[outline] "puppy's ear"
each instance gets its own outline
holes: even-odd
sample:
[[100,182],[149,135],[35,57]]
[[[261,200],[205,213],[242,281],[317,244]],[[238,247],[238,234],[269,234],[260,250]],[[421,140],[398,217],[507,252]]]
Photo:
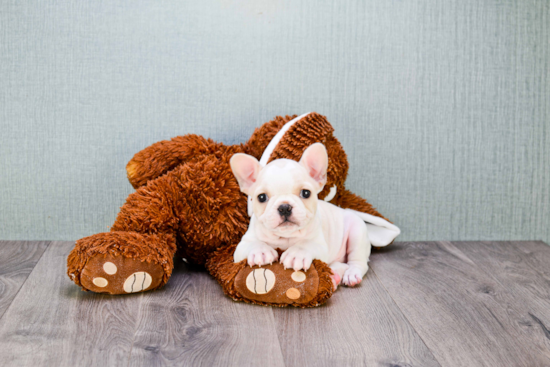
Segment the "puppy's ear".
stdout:
[[327,177],[328,161],[328,157],[326,149],[322,143],[315,143],[308,147],[304,152],[301,158],[299,163],[306,168],[309,174],[314,180],[318,182],[320,186],[319,193],[323,188],[326,183]]
[[234,154],[230,160],[230,165],[234,175],[238,181],[241,191],[247,194],[251,186],[255,183],[261,167],[257,159],[252,156],[242,153],[238,153]]

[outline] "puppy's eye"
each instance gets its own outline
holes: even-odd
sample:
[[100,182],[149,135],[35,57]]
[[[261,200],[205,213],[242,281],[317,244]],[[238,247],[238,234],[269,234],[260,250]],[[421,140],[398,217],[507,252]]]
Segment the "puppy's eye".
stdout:
[[258,200],[261,204],[262,203],[267,201],[267,195],[265,194],[262,194],[258,195]]
[[310,190],[304,189],[301,192],[301,197],[306,199],[310,197],[311,195],[311,194]]

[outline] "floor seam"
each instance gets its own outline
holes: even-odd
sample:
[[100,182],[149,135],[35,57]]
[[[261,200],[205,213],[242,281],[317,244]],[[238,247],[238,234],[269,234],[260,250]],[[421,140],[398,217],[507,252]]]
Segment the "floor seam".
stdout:
[[281,336],[279,332],[278,333],[277,324],[275,318],[275,312],[273,312],[273,307],[272,305],[270,310],[273,318],[275,332],[277,336],[278,346],[279,344],[279,350],[282,358],[283,366],[287,367],[286,366],[285,355],[283,354],[281,342]]
[[389,296],[392,301],[399,310],[408,323],[418,336],[427,349],[433,357],[435,361],[439,364],[440,367],[444,366],[443,365],[440,360],[436,357],[434,353],[422,337],[419,332],[408,318],[399,305],[395,300],[392,295],[389,291],[385,286],[381,279],[377,274],[373,267],[371,265],[371,268],[374,274],[379,281],[381,285]]
[[0,322],[2,321],[4,316],[12,306],[17,296],[32,274],[35,270],[37,266],[42,259],[44,255],[53,241],[46,241],[46,247],[33,267],[31,271],[23,282],[15,294],[12,300],[9,305],[5,310],[0,317]]
[[140,297],[138,313],[136,319],[135,326],[129,351],[128,357],[128,361],[127,366],[130,367],[131,356],[136,338],[136,336],[139,324],[141,314],[142,310],[143,300],[144,296],[144,292],[141,292],[141,297]]
[[[522,242],[529,243],[538,242],[536,241],[508,241],[517,251],[521,252],[518,245]],[[530,263],[525,262],[525,264],[540,276],[545,278],[548,276],[547,275],[541,272],[534,266]],[[541,242],[547,246],[548,246],[545,242],[541,241],[539,242]],[[527,256],[527,254],[523,253],[522,254]],[[497,241],[495,242],[499,242],[501,241]]]
[[[481,264],[476,261],[477,257],[470,255],[469,256],[467,252],[463,252],[458,246],[451,242],[451,244],[464,254],[467,258],[471,260],[478,270],[482,273],[489,279],[493,281],[501,287],[503,291],[506,291],[507,285],[503,283],[500,279],[491,272],[486,271],[482,264]],[[540,276],[545,276],[538,271],[535,267],[528,263],[523,262],[526,266],[533,270],[534,272]],[[503,242],[511,244],[515,248],[519,251],[514,241],[489,241],[494,243]],[[507,330],[504,331],[512,338],[515,337]],[[531,311],[526,310],[527,314],[532,317]],[[522,310],[518,306],[518,310]],[[544,328],[542,329],[543,333],[544,333]]]

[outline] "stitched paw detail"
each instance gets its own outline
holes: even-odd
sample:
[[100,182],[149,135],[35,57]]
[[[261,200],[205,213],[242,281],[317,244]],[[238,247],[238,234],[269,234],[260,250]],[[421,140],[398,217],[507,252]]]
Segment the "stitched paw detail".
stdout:
[[319,278],[316,269],[312,266],[306,271],[295,271],[291,269],[285,269],[283,264],[279,263],[275,263],[272,265],[265,265],[261,267],[245,267],[238,273],[235,279],[235,289],[241,293],[243,297],[253,300],[270,304],[296,304],[306,303],[312,300],[317,294],[319,283]]
[[123,288],[126,293],[134,293],[146,290],[149,288],[152,282],[152,276],[146,272],[137,272],[129,276],[124,283]]
[[275,286],[276,278],[274,273],[270,269],[258,268],[260,269],[255,269],[251,272],[249,274],[246,279],[246,286],[251,293],[258,294],[267,294]]
[[115,256],[108,254],[97,254],[89,259],[80,276],[81,283],[84,288],[93,292],[115,294],[124,294],[135,293],[153,289],[158,287],[163,279],[164,271],[162,267],[158,264],[124,257],[123,255]]

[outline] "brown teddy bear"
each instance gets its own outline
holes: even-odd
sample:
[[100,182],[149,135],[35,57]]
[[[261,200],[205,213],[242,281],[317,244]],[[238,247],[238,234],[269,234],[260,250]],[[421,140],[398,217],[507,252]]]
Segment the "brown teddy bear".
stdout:
[[191,134],[156,143],[136,154],[127,166],[128,179],[135,189],[123,206],[110,232],[97,234],[78,240],[68,258],[68,276],[85,290],[114,294],[124,294],[156,289],[164,285],[170,277],[176,252],[188,262],[203,265],[218,281],[226,294],[236,300],[265,305],[309,307],[323,304],[335,290],[328,265],[318,260],[305,272],[294,272],[277,263],[260,268],[247,266],[246,260],[234,264],[233,253],[248,225],[247,197],[241,192],[228,162],[234,153],[246,153],[258,158],[263,166],[273,159],[286,158],[298,161],[306,148],[316,142],[322,142],[327,149],[329,160],[326,186],[318,197],[341,207],[356,210],[368,224],[370,242],[376,247],[388,246],[399,233],[399,229],[388,221],[362,198],[346,190],[344,184],[348,170],[347,157],[340,143],[333,135],[333,128],[324,116],[314,113],[297,116],[278,117],[256,129],[246,144],[228,146],[197,135]]

